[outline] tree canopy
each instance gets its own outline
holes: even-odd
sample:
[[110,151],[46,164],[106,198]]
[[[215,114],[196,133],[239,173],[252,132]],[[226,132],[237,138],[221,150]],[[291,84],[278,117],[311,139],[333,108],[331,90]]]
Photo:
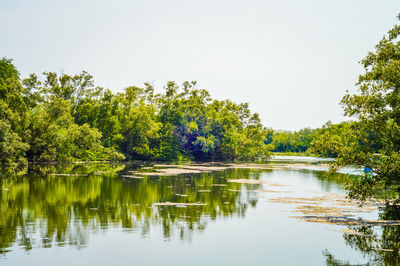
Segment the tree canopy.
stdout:
[[40,76],[33,74],[21,81],[17,70],[10,59],[4,58],[0,60],[0,147],[0,162],[4,165],[20,162],[33,161],[37,162],[85,160],[117,160],[126,159],[178,161],[183,160],[205,160],[228,161],[243,160],[247,161],[264,160],[269,156],[268,147],[264,143],[266,131],[260,121],[258,114],[252,114],[247,103],[236,104],[228,100],[213,100],[207,90],[197,88],[197,83],[185,81],[181,86],[174,82],[168,82],[161,93],[157,93],[149,83],[142,87],[131,86],[119,93],[114,93],[110,90],[95,86],[93,76],[84,71],[74,75],[45,72]]
[[364,176],[357,178],[349,185],[349,196],[362,200],[378,195],[393,203],[393,198],[397,203],[400,199],[400,77],[400,25],[395,25],[379,42],[376,46],[361,62],[364,68],[364,73],[360,75],[355,93],[347,91],[341,102],[346,115],[356,120],[347,125],[346,138],[341,138],[331,132],[325,136],[326,141],[320,140],[320,149],[332,150],[338,155],[334,166],[336,168],[346,165],[367,166],[372,172],[366,172]]

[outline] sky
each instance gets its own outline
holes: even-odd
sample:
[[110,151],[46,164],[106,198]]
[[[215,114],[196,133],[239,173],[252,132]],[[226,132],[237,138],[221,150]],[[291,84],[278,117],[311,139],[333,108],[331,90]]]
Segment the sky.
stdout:
[[364,71],[358,62],[370,52],[381,38],[397,21],[396,17],[400,10],[400,0],[338,0],[332,1],[310,0],[154,0],[70,0],[66,1],[50,0],[0,0],[0,57],[12,58],[23,78],[32,73],[40,74],[45,71],[72,74],[85,70],[92,74],[97,85],[118,92],[131,85],[142,86],[144,82],[152,82],[159,92],[169,80],[181,83],[186,80],[198,80],[198,88],[208,89],[214,99],[229,99],[237,103],[248,102],[252,111],[259,113],[265,126],[283,130],[296,130],[306,127],[321,127],[326,121],[339,122],[345,120],[339,103],[346,90],[355,91],[358,75]]

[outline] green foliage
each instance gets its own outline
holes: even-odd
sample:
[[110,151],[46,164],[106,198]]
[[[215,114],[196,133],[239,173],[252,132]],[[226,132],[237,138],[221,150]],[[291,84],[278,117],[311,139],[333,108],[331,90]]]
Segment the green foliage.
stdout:
[[354,133],[356,129],[357,124],[352,122],[344,122],[337,124],[332,124],[331,122],[327,122],[322,128],[318,129],[313,140],[310,144],[310,152],[317,154],[324,157],[336,157],[346,149],[352,146],[358,146],[358,142],[357,138]]
[[364,67],[365,72],[359,76],[357,93],[347,92],[341,103],[347,116],[355,118],[356,122],[349,124],[344,124],[340,134],[328,131],[320,140],[314,143],[317,149],[329,150],[338,156],[334,166],[336,168],[347,165],[353,165],[362,167],[366,166],[373,171],[355,179],[349,185],[349,196],[362,200],[375,196],[383,197],[389,200],[400,201],[400,80],[400,26],[396,25],[382,39],[376,46],[374,51],[370,52],[361,62]]
[[25,153],[30,146],[22,140],[21,135],[26,124],[26,112],[27,108],[23,99],[22,92],[23,94],[23,89],[19,81],[19,73],[13,65],[11,60],[4,58],[0,59],[0,166],[9,166],[17,162],[26,162]]
[[208,92],[204,90],[196,88],[196,82],[184,82],[182,88],[178,86],[173,82],[169,82],[165,89],[165,94],[159,94],[154,96],[155,101],[159,109],[158,117],[162,125],[161,131],[170,134],[166,139],[169,141],[168,147],[175,146],[178,151],[174,156],[198,160],[265,160],[268,156],[268,149],[263,143],[265,134],[259,118],[257,114],[251,114],[247,104],[235,104],[228,100],[224,101],[212,100]]
[[25,153],[29,146],[29,145],[23,142],[20,137],[16,133],[11,130],[10,124],[5,121],[0,120],[0,166],[10,166],[17,162],[25,162]]
[[93,87],[92,76],[85,72],[75,76],[63,75],[59,77],[56,73],[48,72],[44,73],[45,78],[42,83],[34,74],[22,82],[25,88],[25,103],[30,107],[27,112],[28,122],[25,130],[22,134],[22,138],[26,140],[30,147],[27,152],[27,158],[31,161],[62,161],[85,160],[100,160],[121,159],[125,158],[113,148],[106,148],[101,144],[102,136],[100,131],[86,123],[82,124],[75,123],[81,116],[79,107],[85,99],[92,98],[94,102],[99,94],[100,89]]
[[76,75],[58,74],[51,72],[43,72],[43,79],[34,74],[21,82],[17,71],[9,59],[3,58],[0,62],[0,114],[2,119],[0,125],[0,146],[4,147],[0,160],[6,164],[23,159],[40,162],[52,161],[95,160],[115,160],[126,159],[179,161],[186,160],[265,160],[269,154],[269,146],[264,145],[265,132],[257,114],[251,114],[247,104],[236,104],[229,101],[212,100],[209,93],[205,90],[196,88],[196,82],[184,82],[181,87],[174,82],[168,82],[163,93],[155,94],[152,86],[146,83],[144,88],[132,86],[127,88],[121,93],[114,94],[110,91],[95,86],[92,76],[84,71]]
[[290,132],[292,131],[275,131],[269,128],[265,137],[264,143],[269,144],[273,146],[273,151],[282,153],[293,152],[297,153],[306,152],[310,147],[311,142],[312,142],[317,134],[317,129],[304,128],[298,131]]

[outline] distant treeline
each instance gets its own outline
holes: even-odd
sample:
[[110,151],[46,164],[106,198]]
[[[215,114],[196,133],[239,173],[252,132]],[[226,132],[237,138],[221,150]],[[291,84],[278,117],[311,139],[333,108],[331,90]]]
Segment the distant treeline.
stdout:
[[[357,126],[356,122],[343,122],[338,124],[334,124],[328,122],[320,128],[313,129],[309,128],[305,128],[297,131],[279,131],[271,129],[267,129],[265,144],[269,145],[273,152],[286,153],[302,153],[313,154],[325,157],[336,157],[338,154],[338,149],[343,146],[349,145],[352,139],[351,139]],[[329,143],[332,145],[327,145]]]
[[134,86],[126,88],[122,93],[113,93],[109,90],[95,86],[92,75],[84,71],[76,75],[58,74],[51,72],[46,72],[40,77],[32,73],[27,79],[21,80],[19,73],[10,59],[2,58],[0,62],[0,164],[5,165],[29,161],[36,162],[90,160],[119,160],[123,159],[158,160],[211,160],[224,161],[245,160],[250,161],[267,159],[269,146],[263,143],[267,132],[261,124],[258,114],[251,114],[247,103],[237,104],[227,100],[213,100],[207,90],[197,88],[196,82],[185,82],[180,87],[174,82],[168,82],[163,93],[156,93],[150,84],[145,84],[144,88]]

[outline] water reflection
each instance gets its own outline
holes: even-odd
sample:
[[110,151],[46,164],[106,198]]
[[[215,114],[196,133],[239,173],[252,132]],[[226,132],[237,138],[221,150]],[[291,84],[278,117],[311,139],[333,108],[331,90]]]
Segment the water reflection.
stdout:
[[[27,250],[34,248],[47,248],[55,246],[74,246],[79,248],[87,246],[89,234],[106,230],[113,227],[139,232],[143,236],[148,235],[151,225],[158,225],[162,227],[164,238],[168,239],[177,234],[181,239],[190,241],[193,232],[205,230],[208,221],[217,219],[219,217],[244,216],[249,206],[256,206],[258,199],[251,190],[259,189],[259,184],[249,184],[227,183],[227,179],[243,178],[259,179],[260,172],[247,169],[231,169],[221,172],[208,172],[199,174],[182,175],[167,177],[148,176],[143,179],[133,179],[120,177],[134,166],[118,165],[98,165],[81,165],[61,168],[54,166],[36,167],[25,174],[8,174],[0,178],[0,252],[5,253],[14,245],[22,246]],[[156,202],[202,203],[206,205],[188,206],[155,206]]]
[[[218,236],[214,238],[209,222],[213,220],[235,217],[246,217],[246,222],[251,228],[232,226],[230,233],[237,231],[247,232],[240,237],[246,240],[248,250],[262,250],[269,245],[269,256],[279,258],[287,256],[283,247],[302,245],[303,236],[295,237],[297,231],[314,238],[310,243],[317,245],[317,258],[329,265],[351,265],[349,261],[340,260],[344,250],[352,250],[351,262],[362,258],[371,265],[400,265],[399,253],[400,231],[398,226],[348,227],[342,238],[342,232],[336,232],[335,236],[341,245],[339,250],[334,249],[335,240],[329,241],[332,245],[321,246],[318,240],[330,236],[331,230],[340,230],[341,226],[328,224],[326,228],[288,218],[291,214],[284,213],[285,207],[271,202],[271,198],[288,197],[303,198],[311,195],[321,197],[318,193],[331,191],[335,193],[344,191],[340,188],[346,183],[348,177],[341,175],[326,176],[323,171],[298,170],[285,167],[272,170],[229,169],[217,172],[204,172],[200,174],[184,174],[176,176],[147,176],[142,179],[128,178],[133,175],[131,171],[139,165],[115,165],[94,164],[90,165],[75,165],[67,167],[51,166],[37,166],[27,172],[22,170],[8,172],[0,178],[0,250],[4,258],[13,258],[11,254],[5,254],[11,250],[15,258],[20,256],[14,247],[19,246],[28,251],[37,248],[50,248],[62,246],[69,246],[79,249],[97,243],[92,234],[109,232],[113,229],[127,231],[135,236],[149,237],[150,230],[157,229],[155,247],[159,247],[159,227],[164,240],[180,239],[189,242],[196,233],[205,231],[208,226],[207,244],[212,250],[212,243],[218,241]],[[261,179],[261,174],[263,180],[268,182],[263,185],[227,182],[228,179]],[[381,212],[385,219],[394,214],[399,214],[396,204],[392,209],[385,209]],[[160,202],[183,203],[173,206],[155,204]],[[310,251],[310,247],[304,243],[302,253]],[[260,238],[258,242],[253,240],[259,234]],[[226,227],[219,227],[219,232],[224,231]],[[323,256],[320,251],[328,247]],[[29,260],[33,257],[34,252],[30,252]],[[184,203],[196,203],[195,207]],[[253,212],[248,209],[258,206]],[[288,195],[278,191],[294,193]],[[272,184],[283,186],[273,188]],[[229,243],[219,242],[221,246]],[[141,239],[137,239],[136,243],[141,243]],[[193,241],[192,245],[202,241]],[[171,241],[163,247],[175,242]],[[290,234],[291,228],[296,228]],[[217,225],[225,224],[220,221]]]
[[[361,226],[357,227],[353,226],[349,226],[348,229],[350,233],[346,233],[343,235],[346,245],[361,253],[368,262],[366,265],[400,265],[399,249],[400,245],[400,226],[391,226],[373,227]],[[324,254],[327,259],[327,265],[353,265],[346,261],[342,261],[335,258],[335,256],[326,250]]]

